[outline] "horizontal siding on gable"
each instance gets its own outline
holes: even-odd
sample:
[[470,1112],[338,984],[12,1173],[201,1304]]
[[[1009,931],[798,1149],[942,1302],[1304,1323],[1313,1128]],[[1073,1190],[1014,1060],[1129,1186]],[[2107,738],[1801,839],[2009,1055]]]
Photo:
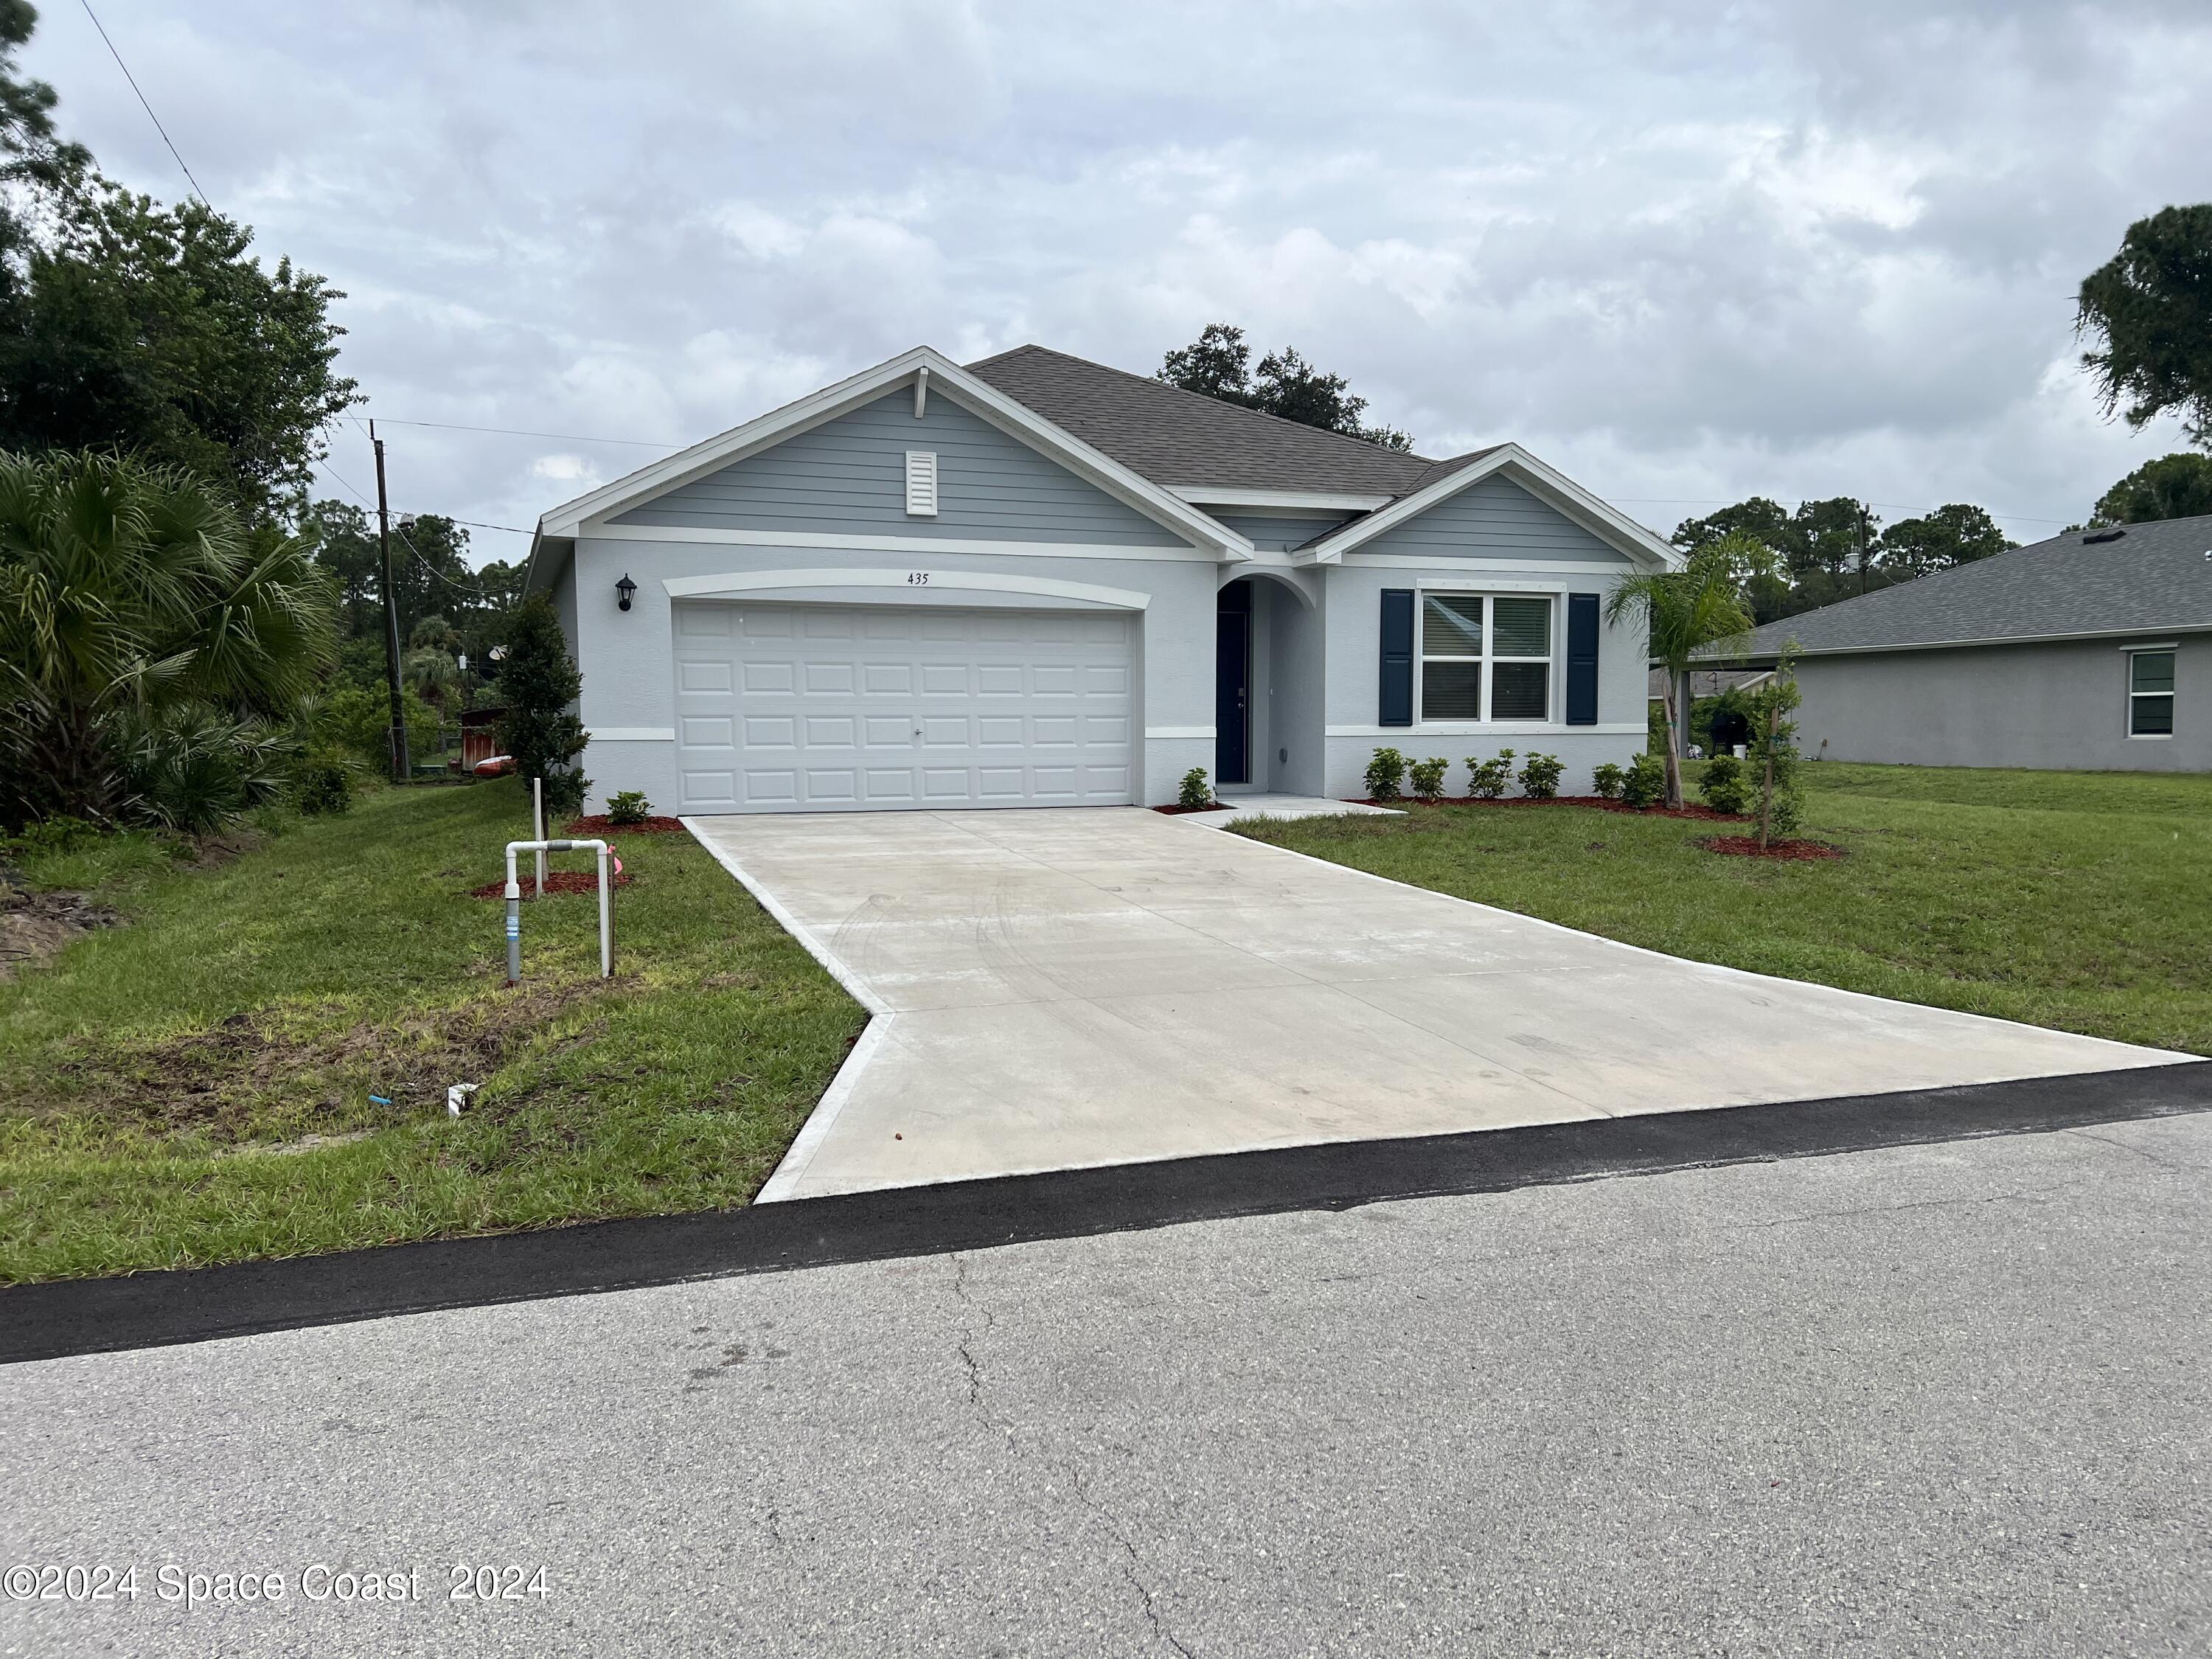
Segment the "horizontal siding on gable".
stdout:
[[[615,524],[827,534],[866,534],[1166,547],[1187,545],[1176,534],[992,426],[933,386],[922,419],[914,417],[912,389],[901,390],[615,517]],[[932,450],[939,455],[939,513],[934,518],[908,517],[905,510],[905,452]]]
[[1470,486],[1411,520],[1360,545],[1350,556],[1368,553],[1446,558],[1571,560],[1630,566],[1626,556],[1510,480],[1493,476]]
[[1213,519],[1249,539],[1260,550],[1285,551],[1299,546],[1346,521],[1347,515],[1340,513],[1298,516],[1206,509]]

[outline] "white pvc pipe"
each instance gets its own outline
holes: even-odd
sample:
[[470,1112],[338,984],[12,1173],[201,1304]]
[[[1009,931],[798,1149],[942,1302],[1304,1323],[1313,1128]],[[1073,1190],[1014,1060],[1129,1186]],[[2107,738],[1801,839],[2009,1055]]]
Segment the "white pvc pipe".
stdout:
[[[612,963],[611,847],[602,839],[511,842],[506,845],[506,925],[508,984],[518,983],[520,978],[520,890],[518,873],[518,853],[534,850],[541,873],[547,853],[588,849],[595,853],[599,884],[602,977],[611,977]],[[537,890],[542,897],[544,890],[542,872]]]
[[[546,836],[542,794],[542,776],[532,780],[533,799],[533,835],[541,848]],[[535,859],[535,879],[534,896],[544,896],[547,875],[546,853],[539,849]]]

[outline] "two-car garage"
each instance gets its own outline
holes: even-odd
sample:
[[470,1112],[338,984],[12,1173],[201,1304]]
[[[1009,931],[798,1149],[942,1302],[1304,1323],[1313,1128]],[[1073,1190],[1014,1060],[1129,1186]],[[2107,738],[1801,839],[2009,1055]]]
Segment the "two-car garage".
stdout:
[[1133,801],[1136,631],[1133,615],[1122,611],[965,609],[932,604],[823,605],[771,601],[684,600],[673,606],[679,811],[689,813],[1115,805]]

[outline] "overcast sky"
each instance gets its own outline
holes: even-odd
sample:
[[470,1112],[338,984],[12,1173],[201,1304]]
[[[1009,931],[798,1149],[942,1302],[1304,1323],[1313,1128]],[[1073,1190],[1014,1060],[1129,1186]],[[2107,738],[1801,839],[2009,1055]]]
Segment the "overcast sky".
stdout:
[[[653,458],[653,447],[399,426],[443,422],[676,446],[694,441],[921,342],[965,360],[1030,340],[1143,373],[1215,319],[1340,372],[1426,455],[1515,439],[1657,529],[1744,495],[1864,496],[1891,520],[1955,499],[1988,506],[2019,541],[2054,532],[2133,465],[2183,446],[2178,428],[2106,425],[2076,366],[2072,295],[2136,216],[2212,193],[2212,10],[2200,0],[1873,0],[1700,5],[1650,0],[1510,5],[791,0],[756,4],[93,0],[154,110],[213,203],[343,289],[343,362],[387,433],[395,505],[512,526]],[[173,198],[185,183],[77,0],[46,0],[26,66],[59,89],[61,125],[124,182]],[[355,487],[374,483],[362,435],[337,430],[330,464]],[[515,557],[523,538],[477,531],[477,556]]]

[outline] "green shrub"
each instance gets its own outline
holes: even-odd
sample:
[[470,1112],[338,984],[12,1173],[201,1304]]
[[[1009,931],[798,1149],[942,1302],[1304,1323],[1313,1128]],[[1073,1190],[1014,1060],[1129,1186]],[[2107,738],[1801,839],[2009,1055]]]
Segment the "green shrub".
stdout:
[[135,712],[117,724],[118,758],[132,815],[165,829],[195,835],[208,834],[283,792],[295,740],[289,732],[257,719],[241,719],[205,704],[185,703],[149,714]]
[[1513,778],[1512,765],[1516,751],[1509,748],[1504,750],[1492,761],[1479,761],[1470,757],[1466,763],[1470,775],[1470,793],[1478,798],[1492,799],[1500,798]]
[[1407,766],[1406,757],[1395,747],[1376,748],[1364,771],[1364,779],[1369,799],[1378,803],[1389,803],[1401,799]]
[[1533,799],[1551,799],[1556,798],[1564,769],[1557,757],[1533,752],[1527,757],[1518,775],[1524,794]]
[[1593,775],[1593,788],[1599,798],[1609,800],[1618,799],[1622,795],[1626,775],[1622,768],[1610,762],[1595,767]]
[[20,833],[0,844],[11,856],[39,857],[74,852],[99,841],[102,832],[99,826],[82,818],[64,814],[27,823]]
[[1410,763],[1407,769],[1409,784],[1414,797],[1422,803],[1433,804],[1442,794],[1449,762],[1439,757]]
[[357,761],[351,752],[331,745],[311,749],[293,765],[291,781],[292,797],[301,814],[307,817],[343,815],[351,808]]
[[1199,810],[1207,808],[1214,803],[1206,768],[1194,767],[1182,776],[1179,787],[1178,804],[1187,809]]
[[1753,785],[1741,763],[1730,754],[1721,754],[1707,762],[1698,788],[1701,798],[1713,811],[1740,815],[1747,810],[1753,797]]
[[[380,777],[391,775],[389,691],[380,684],[375,687],[343,686],[322,696],[303,702],[298,723],[308,735],[309,747],[332,745],[342,747],[371,766]],[[412,690],[403,691],[402,711],[412,758],[428,756],[438,749],[438,712]]]
[[1662,803],[1666,798],[1667,788],[1665,764],[1660,756],[1646,752],[1637,756],[1624,778],[1621,789],[1621,798],[1626,805],[1638,811],[1648,810]]
[[617,826],[633,826],[645,823],[652,814],[651,803],[641,791],[623,791],[607,798],[607,817],[611,824]]

